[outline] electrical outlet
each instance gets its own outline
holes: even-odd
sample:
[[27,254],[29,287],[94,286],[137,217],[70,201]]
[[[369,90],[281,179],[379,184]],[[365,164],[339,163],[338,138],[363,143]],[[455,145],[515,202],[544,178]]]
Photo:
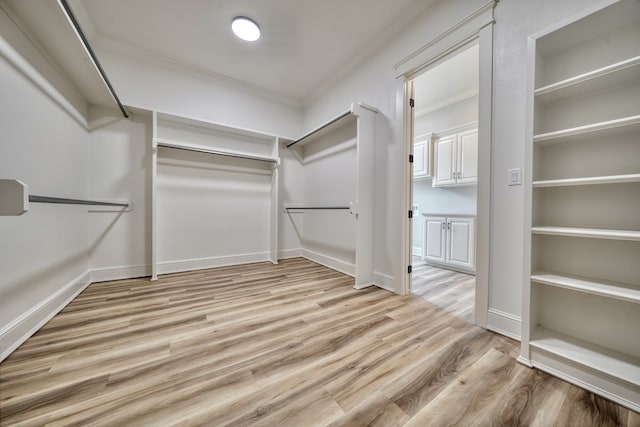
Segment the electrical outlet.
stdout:
[[512,169],[508,169],[508,185],[511,186],[522,185],[522,172],[521,168],[516,168]]

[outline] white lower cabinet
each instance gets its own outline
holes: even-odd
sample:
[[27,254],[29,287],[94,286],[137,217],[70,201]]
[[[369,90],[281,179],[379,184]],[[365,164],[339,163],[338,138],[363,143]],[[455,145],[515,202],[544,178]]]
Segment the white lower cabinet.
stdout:
[[428,263],[466,272],[475,272],[475,217],[437,216],[424,215],[424,237],[423,260]]

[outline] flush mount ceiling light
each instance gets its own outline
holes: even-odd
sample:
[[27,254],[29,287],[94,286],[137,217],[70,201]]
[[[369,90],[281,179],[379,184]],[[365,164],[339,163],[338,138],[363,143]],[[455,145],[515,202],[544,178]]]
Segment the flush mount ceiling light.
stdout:
[[260,35],[260,29],[257,23],[251,19],[247,17],[243,16],[238,16],[233,19],[231,25],[233,31],[236,36],[243,40],[248,41],[255,41],[259,39]]

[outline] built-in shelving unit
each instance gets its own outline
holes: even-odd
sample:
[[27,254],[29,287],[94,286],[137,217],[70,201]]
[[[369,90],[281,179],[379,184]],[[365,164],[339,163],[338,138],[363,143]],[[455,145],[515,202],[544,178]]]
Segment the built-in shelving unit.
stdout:
[[[151,184],[152,204],[152,280],[156,280],[158,274],[248,262],[269,260],[277,264],[278,244],[278,168],[280,164],[279,151],[280,138],[277,136],[212,122],[153,111],[153,120]],[[173,190],[175,194],[200,192],[200,199],[191,197],[190,206],[172,206],[172,212],[163,224],[168,236],[165,240],[181,240],[185,237],[177,230],[179,224],[167,224],[178,215],[185,224],[185,232],[194,233],[187,216],[188,212],[199,209],[207,209],[207,221],[216,224],[222,235],[210,234],[209,247],[201,248],[203,254],[185,259],[159,260],[158,191],[159,158],[173,167],[182,167],[192,175],[179,185],[174,176],[168,186],[185,185],[181,190]],[[246,226],[233,225],[241,214],[254,223],[262,222],[266,214],[268,218],[268,250],[259,252],[246,250],[232,243],[238,239],[231,239],[234,233],[247,233]],[[228,183],[232,176],[237,177],[237,185],[242,185],[247,193],[243,199],[228,203],[226,185],[216,183],[216,178]],[[263,183],[258,184],[258,175],[267,175],[269,194],[265,194]],[[251,201],[257,197],[268,198],[268,211],[262,211],[264,204]],[[219,201],[205,200],[215,194],[221,196]],[[180,158],[170,152],[185,152],[186,158]],[[255,206],[258,210],[248,212],[246,206]],[[234,246],[234,253],[228,254],[227,246]],[[188,186],[192,184],[201,186],[200,190]]]
[[525,257],[521,362],[549,372],[637,411],[640,407],[640,272],[640,179],[640,44],[640,3],[634,0],[613,0],[529,39],[529,110],[526,178]]

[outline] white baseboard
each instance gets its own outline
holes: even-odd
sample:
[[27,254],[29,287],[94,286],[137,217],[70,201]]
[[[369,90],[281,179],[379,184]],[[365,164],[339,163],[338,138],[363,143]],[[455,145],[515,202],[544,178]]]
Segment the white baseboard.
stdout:
[[298,249],[293,249],[279,250],[278,253],[278,260],[283,259],[295,258],[302,257],[303,255],[303,249],[301,248],[296,248]]
[[422,257],[423,253],[422,254],[422,249],[421,247],[413,246],[412,249],[412,255],[415,256]]
[[157,268],[158,274],[164,274],[197,270],[219,267],[259,262],[270,261],[270,252],[261,252],[258,253],[235,255],[202,258],[187,260],[157,262]]
[[521,337],[521,319],[520,317],[495,309],[491,308],[488,310],[487,329],[514,339],[520,341]]
[[396,282],[395,277],[382,272],[374,271],[374,284],[378,287],[386,290],[393,293],[398,294],[400,293],[396,289]]
[[91,279],[92,283],[116,280],[137,278],[151,276],[151,265],[143,265],[139,266],[117,267],[91,269]]
[[350,276],[355,277],[355,264],[349,263],[330,257],[321,254],[307,249],[302,249],[302,256],[312,261]]
[[25,341],[42,327],[46,323],[58,313],[82,291],[91,284],[91,272],[87,270],[41,302],[0,330],[0,362],[3,360]]

